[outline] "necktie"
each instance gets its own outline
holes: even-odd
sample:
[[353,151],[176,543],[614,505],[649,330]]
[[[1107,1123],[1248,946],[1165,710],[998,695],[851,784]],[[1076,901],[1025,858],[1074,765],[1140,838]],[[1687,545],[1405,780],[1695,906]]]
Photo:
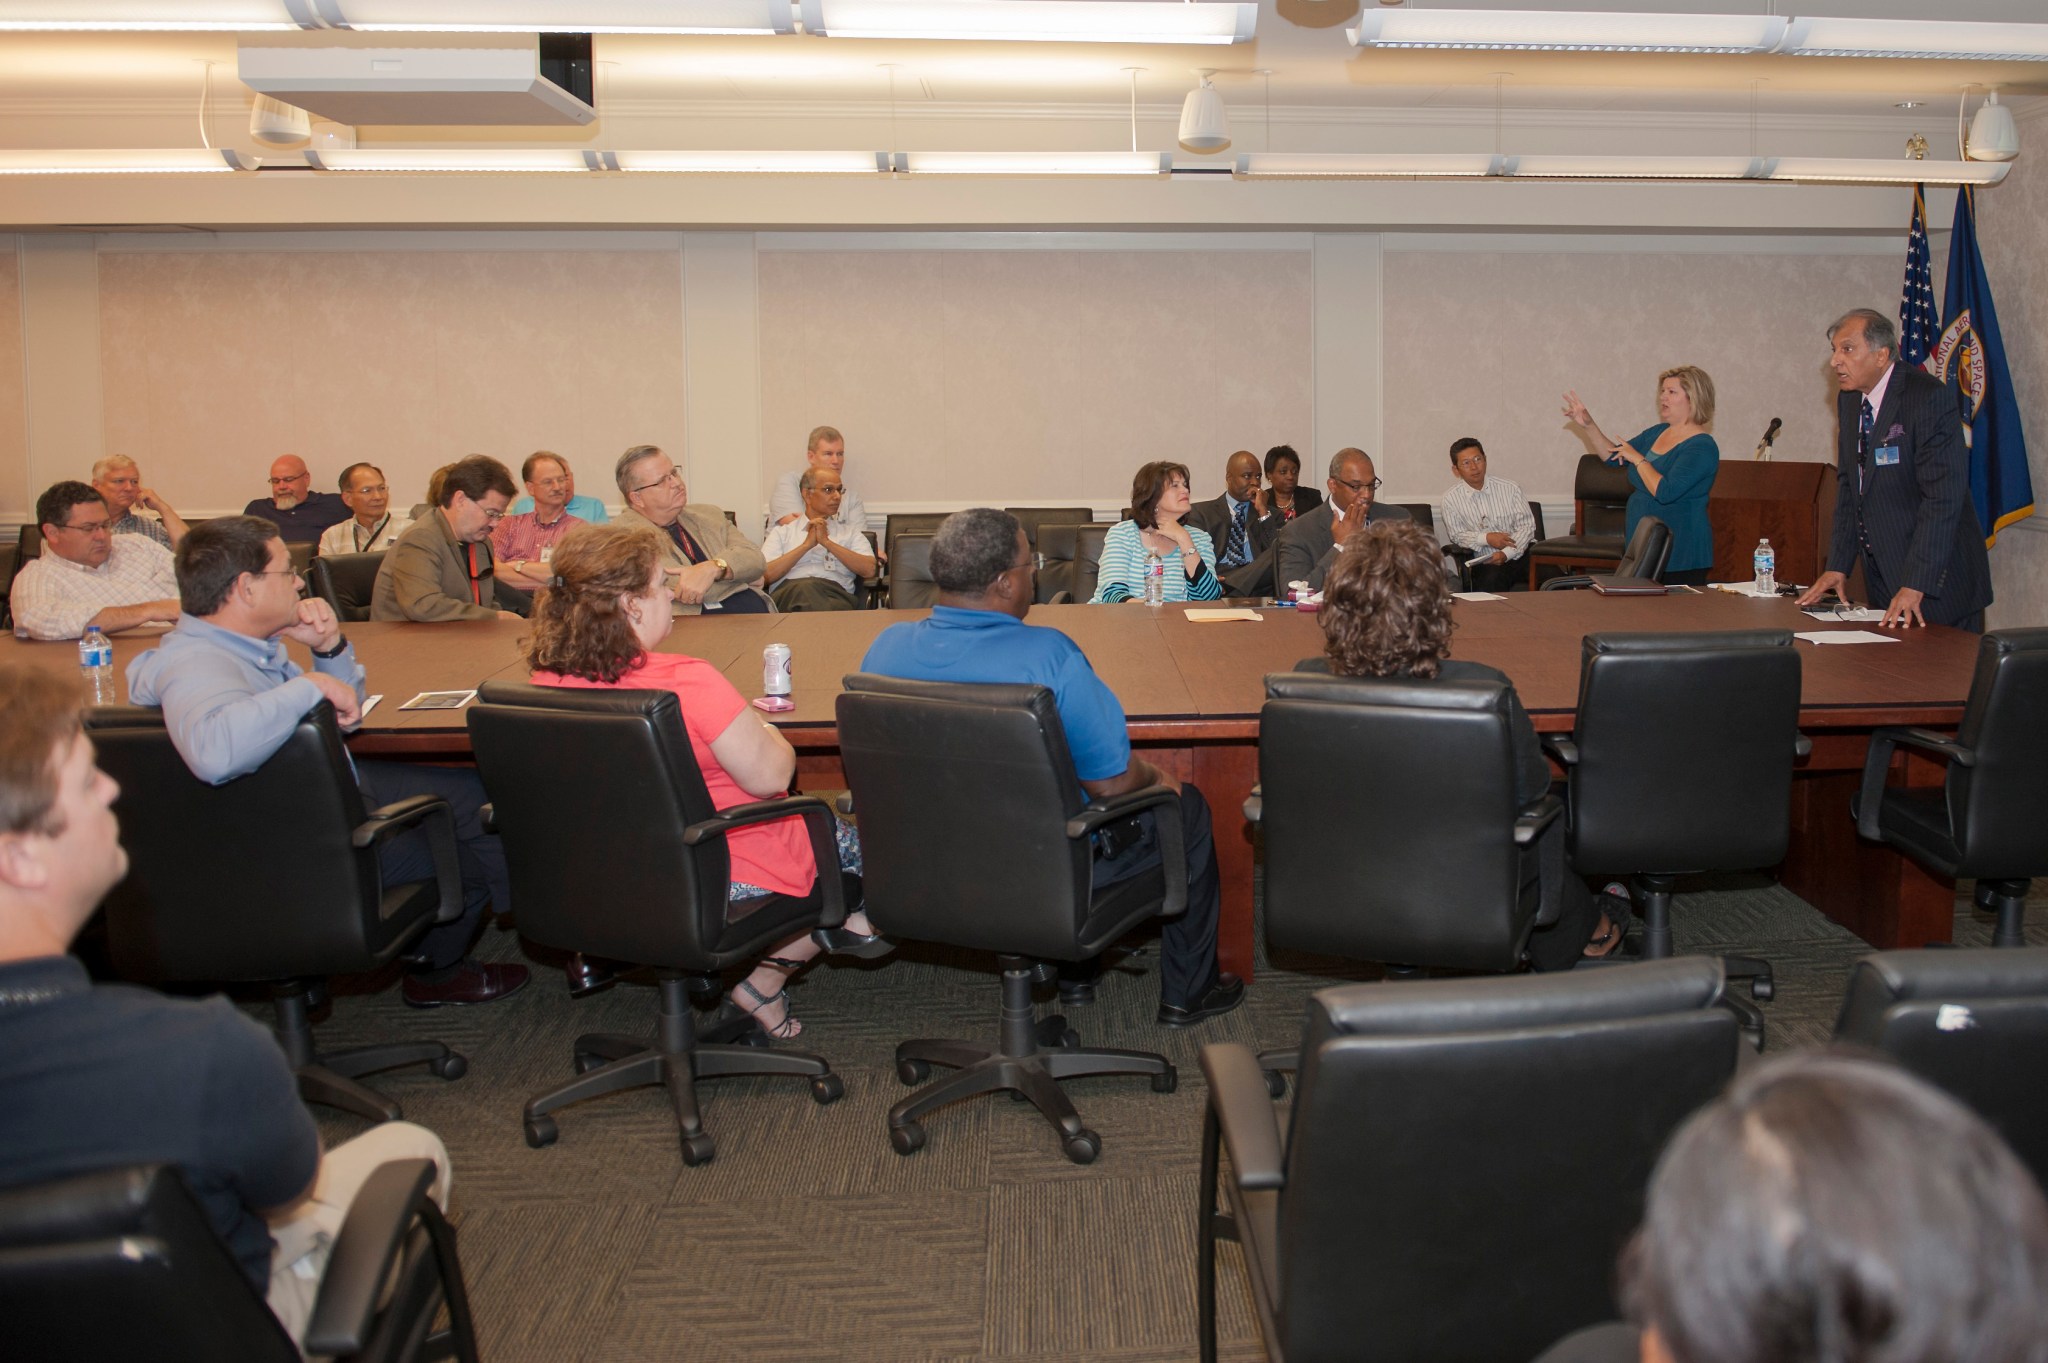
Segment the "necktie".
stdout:
[[1248,534],[1248,515],[1251,505],[1247,502],[1238,502],[1236,506],[1222,559],[1223,566],[1237,566],[1249,561]]
[[1874,410],[1868,395],[1861,399],[1859,422],[1858,456],[1859,493],[1863,490],[1867,475],[1870,441],[1874,425]]
[[705,557],[695,540],[683,527],[679,518],[666,529],[687,560],[693,565],[703,562]]

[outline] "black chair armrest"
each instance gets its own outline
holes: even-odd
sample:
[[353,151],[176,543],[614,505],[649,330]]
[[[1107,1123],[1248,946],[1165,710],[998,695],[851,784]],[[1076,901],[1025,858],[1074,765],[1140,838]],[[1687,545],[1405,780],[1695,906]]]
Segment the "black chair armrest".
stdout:
[[1591,578],[1586,575],[1567,575],[1545,580],[1539,590],[1543,591],[1584,589],[1590,586]]
[[1564,804],[1557,796],[1546,794],[1519,812],[1514,825],[1514,841],[1517,846],[1527,846],[1532,842],[1564,812]]
[[750,803],[723,810],[711,818],[687,826],[683,831],[684,845],[695,846],[712,837],[724,837],[734,829],[796,815],[804,820],[824,897],[818,925],[839,927],[846,915],[834,826],[836,820],[829,805],[817,796],[797,795]]
[[1092,800],[1076,815],[1067,821],[1065,832],[1068,839],[1078,839],[1086,836],[1105,825],[1149,809],[1179,802],[1177,793],[1167,787],[1154,785],[1103,799]]
[[1242,807],[1245,818],[1250,822],[1256,824],[1262,821],[1263,809],[1262,784],[1255,786],[1244,802]]
[[1072,593],[1067,590],[1063,589],[1054,593],[1045,604],[1071,604],[1073,600]]
[[1539,734],[1539,742],[1544,751],[1557,759],[1560,764],[1566,767],[1574,766],[1578,763],[1580,754],[1574,739],[1567,735]]
[[1883,841],[1879,818],[1879,810],[1893,752],[1896,746],[1903,745],[1942,755],[1965,766],[1975,766],[1975,751],[1926,729],[1889,726],[1873,730],[1868,745],[1861,789],[1855,809],[1859,835],[1872,841]]
[[452,811],[445,798],[420,794],[393,802],[370,812],[365,821],[352,831],[351,842],[356,849],[374,848],[418,826],[427,836],[440,900],[435,922],[447,923],[462,916],[463,898]]
[[497,824],[494,802],[486,802],[480,808],[479,812],[480,826],[484,833],[494,834],[499,831]]
[[359,1354],[368,1343],[383,1290],[417,1212],[438,1174],[432,1159],[407,1159],[388,1162],[377,1168],[363,1184],[334,1243],[302,1344],[309,1356],[349,1356]]
[[833,804],[839,814],[851,816],[854,811],[854,802],[851,790],[841,791]]
[[1286,1186],[1278,1118],[1265,1077],[1252,1050],[1239,1043],[1213,1043],[1202,1047],[1199,1059],[1209,1090],[1209,1107],[1216,1117],[1238,1187],[1250,1190],[1280,1189]]

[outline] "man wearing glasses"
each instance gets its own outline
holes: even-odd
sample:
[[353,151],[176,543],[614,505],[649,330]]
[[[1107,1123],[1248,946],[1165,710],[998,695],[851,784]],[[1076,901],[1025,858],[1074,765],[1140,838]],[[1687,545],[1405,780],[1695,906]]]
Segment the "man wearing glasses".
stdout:
[[516,492],[509,471],[498,460],[474,454],[447,467],[440,482],[438,506],[403,533],[387,553],[376,578],[371,602],[371,620],[434,622],[503,618],[518,619],[517,613],[498,609],[493,556],[488,538]]
[[555,545],[573,528],[589,523],[569,509],[574,483],[567,464],[553,452],[537,451],[525,460],[521,472],[531,510],[511,512],[498,522],[489,537],[500,583],[531,592],[546,586],[553,576],[548,564]]
[[1342,545],[1369,523],[1412,519],[1404,508],[1376,503],[1376,492],[1382,484],[1376,475],[1372,459],[1360,449],[1348,446],[1332,456],[1327,484],[1328,498],[1322,505],[1293,519],[1281,533],[1276,556],[1276,592],[1283,595],[1294,581],[1305,581],[1310,590],[1321,591],[1327,571],[1335,562]]
[[284,455],[272,463],[269,475],[270,496],[250,501],[243,514],[262,518],[278,526],[282,537],[288,543],[316,543],[328,528],[351,517],[350,507],[337,495],[310,491],[310,474],[304,461],[295,455]]
[[799,485],[806,517],[770,528],[762,553],[767,560],[764,576],[775,604],[781,611],[850,610],[858,607],[855,588],[859,579],[873,577],[877,564],[868,537],[850,524],[838,519],[844,489],[839,475],[821,467],[811,467],[800,476]]
[[17,635],[40,640],[75,639],[93,625],[110,634],[152,623],[174,624],[178,616],[177,589],[171,553],[146,535],[112,534],[110,510],[98,491],[83,482],[67,481],[53,485],[38,500],[36,512],[46,551],[20,568],[11,592]]
[[317,554],[322,557],[389,550],[411,525],[410,519],[390,513],[388,483],[382,470],[366,462],[358,462],[345,469],[339,479],[341,500],[351,513],[350,518],[328,527],[319,538]]
[[104,457],[94,464],[92,482],[108,505],[112,519],[110,523],[113,534],[145,534],[167,549],[173,550],[186,531],[186,525],[169,503],[151,488],[142,485],[138,464],[129,456],[117,454]]
[[673,611],[677,615],[708,613],[771,613],[775,607],[759,585],[766,569],[762,550],[737,530],[720,507],[691,503],[681,472],[658,446],[642,445],[627,449],[615,466],[615,480],[627,505],[617,523],[653,527],[663,539],[665,569],[675,577]]
[[1443,529],[1447,542],[1470,551],[1469,572],[1473,590],[1506,593],[1524,579],[1522,556],[1535,537],[1534,515],[1521,488],[1509,480],[1489,476],[1487,455],[1477,438],[1463,437],[1451,444],[1449,455],[1457,480],[1442,497]]

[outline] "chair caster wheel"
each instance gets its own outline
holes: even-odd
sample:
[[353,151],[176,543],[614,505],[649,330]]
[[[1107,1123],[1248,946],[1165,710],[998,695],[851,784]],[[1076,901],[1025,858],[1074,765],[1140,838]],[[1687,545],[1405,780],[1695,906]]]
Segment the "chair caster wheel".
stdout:
[[526,1142],[531,1148],[538,1149],[550,1146],[557,1141],[559,1134],[557,1123],[550,1116],[542,1115],[528,1118],[524,1121],[524,1131]]
[[1038,1045],[1048,1049],[1073,1049],[1079,1046],[1080,1039],[1078,1032],[1066,1026],[1064,1017],[1060,1015],[1051,1015],[1039,1022],[1036,1030]]
[[1753,977],[1750,982],[1750,993],[1752,998],[1765,1003],[1774,999],[1775,989],[1773,980],[1761,977]]
[[1080,1165],[1092,1164],[1100,1154],[1101,1144],[1098,1134],[1086,1129],[1082,1130],[1063,1139],[1063,1149],[1070,1161]]
[[686,1166],[693,1167],[700,1166],[711,1161],[715,1155],[715,1143],[708,1133],[699,1132],[681,1137],[682,1158]]
[[1159,1093],[1171,1093],[1177,1091],[1177,1072],[1173,1067],[1169,1066],[1164,1073],[1153,1075],[1151,1079],[1151,1086],[1153,1091]]
[[443,1080],[454,1080],[462,1078],[468,1072],[468,1062],[462,1054],[452,1052],[429,1063],[430,1072]]
[[931,1071],[929,1062],[913,1059],[904,1059],[897,1062],[897,1074],[900,1082],[906,1086],[915,1086],[922,1083],[929,1078]]
[[1277,1099],[1284,1097],[1287,1089],[1287,1083],[1283,1074],[1279,1070],[1265,1071],[1266,1086],[1271,1097]]
[[605,1062],[603,1057],[587,1052],[577,1052],[574,1057],[574,1065],[576,1072],[580,1075],[600,1067]]
[[827,1074],[813,1079],[811,1083],[811,1093],[815,1103],[825,1105],[833,1102],[842,1097],[845,1091],[843,1080],[838,1074]]
[[898,1155],[908,1156],[923,1148],[926,1142],[926,1133],[921,1124],[911,1122],[892,1127],[888,1130],[891,1144]]

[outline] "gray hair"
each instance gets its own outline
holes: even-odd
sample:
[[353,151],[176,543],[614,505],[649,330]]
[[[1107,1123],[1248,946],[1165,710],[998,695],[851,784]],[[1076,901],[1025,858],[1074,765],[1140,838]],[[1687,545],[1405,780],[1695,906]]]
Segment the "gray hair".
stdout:
[[804,491],[815,490],[821,470],[814,467],[807,467],[800,476],[799,483],[799,488]]
[[633,489],[631,470],[634,465],[648,458],[665,453],[658,445],[638,445],[630,448],[621,455],[615,466],[615,481],[622,496],[630,496]]
[[91,473],[92,481],[98,482],[114,469],[121,468],[137,469],[138,465],[132,457],[120,454],[104,456],[93,464]]
[[1016,552],[1016,539],[1021,529],[1019,521],[1007,512],[985,507],[960,511],[948,517],[933,537],[928,568],[932,578],[942,591],[971,596],[985,595],[999,575],[1012,566]]
[[1354,447],[1345,447],[1334,454],[1330,460],[1327,477],[1331,480],[1338,480],[1345,465],[1355,460],[1364,460],[1369,463],[1371,457],[1361,449]]
[[1846,313],[1827,329],[1827,338],[1832,341],[1837,333],[1848,321],[1860,319],[1863,323],[1863,335],[1867,347],[1874,350],[1882,349],[1896,356],[1898,348],[1898,337],[1896,325],[1888,316],[1870,308],[1857,308]]

